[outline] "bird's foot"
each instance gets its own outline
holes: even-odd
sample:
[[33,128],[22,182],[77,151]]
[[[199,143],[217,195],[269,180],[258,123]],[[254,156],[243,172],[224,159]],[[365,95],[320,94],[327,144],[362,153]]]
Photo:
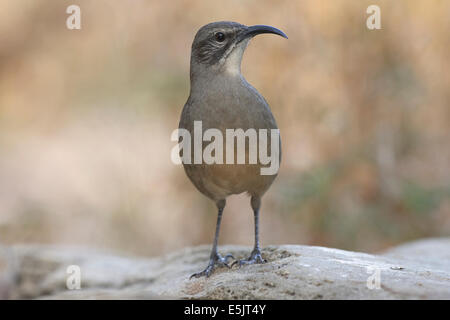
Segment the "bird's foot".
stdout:
[[247,259],[243,259],[235,261],[231,266],[232,268],[234,265],[238,265],[238,267],[241,267],[242,265],[259,264],[263,264],[267,262],[267,260],[263,259],[259,248],[255,248]]
[[204,276],[208,277],[212,274],[213,270],[217,267],[224,267],[231,268],[231,267],[228,263],[228,258],[234,259],[233,255],[232,254],[228,254],[224,257],[223,257],[218,253],[216,253],[212,258],[211,256],[208,266],[202,271],[191,275],[190,278],[191,280],[193,277],[198,278]]

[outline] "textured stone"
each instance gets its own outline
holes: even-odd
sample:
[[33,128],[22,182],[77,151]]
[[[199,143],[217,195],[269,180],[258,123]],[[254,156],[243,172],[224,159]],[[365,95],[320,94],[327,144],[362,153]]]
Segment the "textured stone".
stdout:
[[[379,255],[375,255],[328,248],[294,245],[269,246],[261,250],[268,263],[261,265],[253,265],[230,269],[220,267],[210,278],[188,279],[191,274],[205,268],[210,252],[210,246],[187,248],[158,258],[146,258],[126,257],[84,248],[37,246],[17,246],[1,249],[0,290],[4,298],[81,299],[162,299],[166,298],[185,299],[450,299],[450,238],[428,239],[399,246]],[[70,290],[66,289],[67,269],[71,265],[78,265],[81,269],[81,290]],[[242,258],[250,254],[251,248],[238,246],[220,246],[221,254],[231,253],[237,258]],[[376,290],[376,281],[369,281],[375,288],[369,290],[368,277],[375,278],[379,274],[380,288]]]

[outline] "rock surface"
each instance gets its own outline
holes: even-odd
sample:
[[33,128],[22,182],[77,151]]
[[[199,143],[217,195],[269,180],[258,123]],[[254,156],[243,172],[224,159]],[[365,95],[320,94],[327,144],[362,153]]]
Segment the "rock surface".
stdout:
[[[270,246],[261,251],[269,263],[230,269],[224,268],[217,269],[211,277],[189,280],[189,275],[205,268],[210,252],[210,246],[187,248],[159,258],[145,258],[125,257],[84,248],[37,246],[0,247],[0,298],[20,299],[29,298],[52,299],[163,299],[167,298],[184,299],[450,299],[450,238],[422,240],[396,247],[380,255],[376,255],[319,247],[292,245]],[[66,281],[72,275],[66,272],[69,265],[78,265],[81,271],[81,290],[67,290]],[[252,248],[237,246],[220,246],[220,253],[231,253],[237,258],[245,258]]]

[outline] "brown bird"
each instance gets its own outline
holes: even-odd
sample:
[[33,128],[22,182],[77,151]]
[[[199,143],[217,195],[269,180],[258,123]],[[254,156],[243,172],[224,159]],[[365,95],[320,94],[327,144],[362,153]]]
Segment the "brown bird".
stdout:
[[[247,26],[233,22],[215,22],[206,25],[199,29],[192,44],[190,71],[190,95],[183,109],[178,129],[185,129],[194,137],[194,121],[201,121],[202,136],[209,129],[218,129],[225,137],[227,129],[241,129],[246,132],[250,129],[260,130],[265,128],[268,137],[272,129],[278,129],[276,122],[266,101],[259,92],[246,81],[241,73],[241,62],[243,54],[250,40],[258,34],[271,33],[287,38],[283,32],[275,28],[263,25]],[[247,192],[251,197],[251,206],[254,212],[255,232],[255,241],[254,248],[248,259],[236,261],[239,266],[246,264],[262,263],[266,262],[261,255],[258,233],[261,198],[273,182],[277,174],[261,174],[261,168],[267,168],[267,161],[262,161],[260,152],[256,162],[249,163],[252,151],[250,144],[250,136],[249,143],[245,145],[245,163],[236,163],[238,149],[234,147],[234,163],[191,163],[183,161],[185,172],[197,189],[216,203],[218,210],[218,217],[213,245],[209,263],[205,270],[194,274],[190,277],[209,276],[216,266],[229,266],[228,259],[233,258],[231,254],[222,256],[216,251],[222,215],[226,202],[227,196]],[[194,159],[194,142],[189,146],[191,159]],[[267,145],[268,153],[277,151],[272,146]],[[281,151],[276,154],[278,164],[281,159]],[[182,148],[181,157],[186,156],[186,148]],[[223,158],[227,158],[227,150],[223,150]],[[205,151],[205,143],[202,142],[201,150]],[[281,145],[278,135],[277,137],[277,146]]]

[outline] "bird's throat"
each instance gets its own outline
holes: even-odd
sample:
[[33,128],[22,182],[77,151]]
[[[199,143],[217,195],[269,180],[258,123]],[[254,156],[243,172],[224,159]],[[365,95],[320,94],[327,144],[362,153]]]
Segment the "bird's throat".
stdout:
[[239,76],[240,78],[241,72],[241,64],[244,52],[250,40],[244,40],[237,44],[232,48],[231,48],[229,53],[224,55],[224,56],[221,60],[222,70],[231,76]]

